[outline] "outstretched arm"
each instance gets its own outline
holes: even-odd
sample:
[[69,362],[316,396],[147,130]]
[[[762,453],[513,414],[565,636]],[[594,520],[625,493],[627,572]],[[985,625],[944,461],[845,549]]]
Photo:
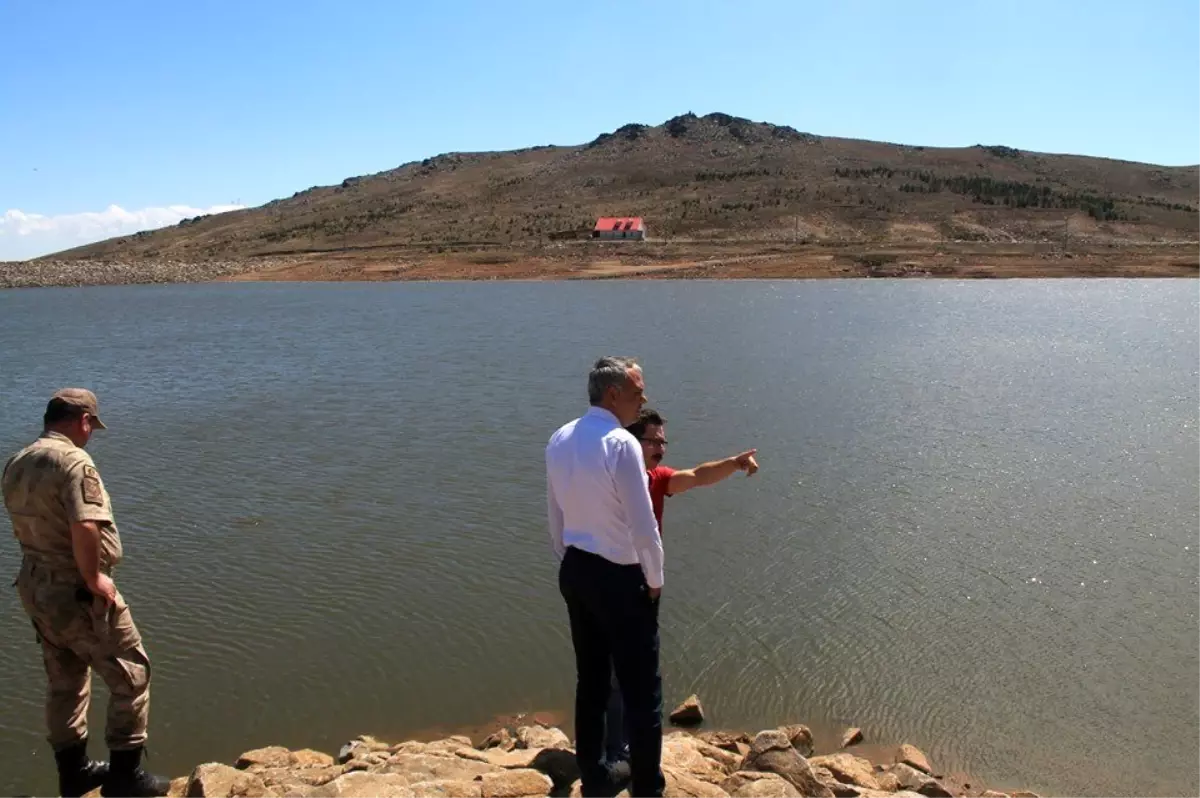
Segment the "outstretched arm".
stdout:
[[746,471],[748,476],[753,475],[759,468],[754,456],[757,451],[752,449],[735,456],[716,461],[707,462],[690,469],[677,471],[672,475],[668,484],[668,494],[682,493],[692,488],[716,484],[740,470]]

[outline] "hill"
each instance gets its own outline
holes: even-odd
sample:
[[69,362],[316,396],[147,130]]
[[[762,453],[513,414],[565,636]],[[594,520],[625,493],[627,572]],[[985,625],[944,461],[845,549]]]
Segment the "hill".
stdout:
[[[700,117],[686,113],[657,126],[630,124],[578,146],[541,146],[508,152],[444,154],[371,175],[347,178],[339,185],[311,188],[255,208],[187,220],[174,227],[113,239],[49,256],[46,260],[240,262],[304,263],[320,277],[315,259],[398,264],[393,272],[455,258],[462,276],[472,276],[472,266],[489,266],[488,258],[461,253],[500,251],[491,262],[513,263],[530,258],[593,260],[601,245],[582,243],[597,216],[643,216],[651,241],[631,257],[675,263],[717,249],[724,258],[781,247],[852,248],[903,252],[1069,244],[1082,250],[1197,241],[1200,168],[1170,167],[1090,157],[1029,152],[996,145],[937,148],[817,136],[786,127],[715,113]],[[609,257],[625,263],[635,250],[608,247]],[[1193,245],[1183,255],[1186,273],[1195,257]]]

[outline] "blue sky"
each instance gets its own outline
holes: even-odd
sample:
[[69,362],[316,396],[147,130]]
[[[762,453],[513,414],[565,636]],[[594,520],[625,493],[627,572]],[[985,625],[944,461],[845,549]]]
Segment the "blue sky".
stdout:
[[624,3],[326,0],[194,0],[188,3],[0,0],[0,260],[28,257],[234,204],[255,205],[308,188],[445,152],[581,143],[630,121],[657,124],[679,113],[720,111],[821,134],[936,146],[984,143],[1178,165],[1200,163],[1200,5],[1195,0],[924,2],[766,0]]

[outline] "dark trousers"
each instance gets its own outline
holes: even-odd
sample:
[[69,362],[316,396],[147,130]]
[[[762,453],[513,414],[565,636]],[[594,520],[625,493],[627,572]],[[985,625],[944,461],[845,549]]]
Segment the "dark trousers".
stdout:
[[611,691],[606,711],[606,719],[605,755],[608,762],[629,761],[629,749],[628,734],[624,720],[624,700],[614,670],[611,682]]
[[559,571],[559,586],[567,606],[577,669],[575,717],[576,749],[584,796],[608,794],[609,780],[605,760],[606,712],[610,694],[610,682],[614,673],[624,699],[624,724],[628,731],[632,779],[630,793],[637,796],[661,796],[666,783],[661,770],[663,697],[659,661],[658,601],[650,599],[640,565],[623,566],[569,546]]

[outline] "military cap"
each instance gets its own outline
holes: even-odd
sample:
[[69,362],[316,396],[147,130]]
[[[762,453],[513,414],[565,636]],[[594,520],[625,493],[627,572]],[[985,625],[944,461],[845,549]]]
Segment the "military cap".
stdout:
[[92,416],[96,427],[103,429],[107,428],[98,415],[98,399],[92,391],[80,388],[65,388],[58,391],[51,397],[48,407],[51,408],[67,406],[80,409]]

